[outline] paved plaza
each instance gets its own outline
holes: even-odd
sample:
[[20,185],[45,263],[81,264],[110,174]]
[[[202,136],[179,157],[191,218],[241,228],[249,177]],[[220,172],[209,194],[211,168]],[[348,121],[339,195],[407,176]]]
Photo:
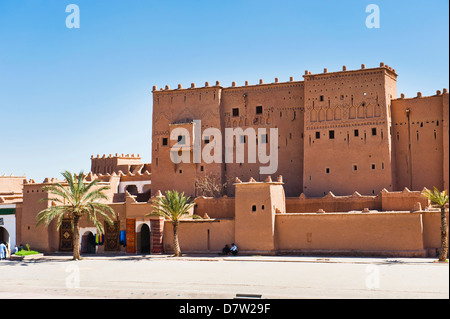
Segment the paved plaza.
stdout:
[[264,299],[306,299],[362,298],[366,299],[393,298],[428,298],[449,299],[449,265],[435,262],[435,259],[423,258],[356,258],[277,256],[238,256],[234,257],[206,256],[185,256],[178,258],[163,255],[141,256],[102,256],[98,255],[86,256],[80,261],[72,261],[70,256],[53,255],[32,260],[0,262],[0,299],[17,298],[23,299],[32,298],[103,298],[136,299],[141,298],[164,299],[233,299],[238,294],[260,295]]

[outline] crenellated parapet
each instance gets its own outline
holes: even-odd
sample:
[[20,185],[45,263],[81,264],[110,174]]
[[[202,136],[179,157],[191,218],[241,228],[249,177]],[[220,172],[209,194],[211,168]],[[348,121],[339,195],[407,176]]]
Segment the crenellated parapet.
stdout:
[[[280,82],[280,78],[275,77],[273,82],[269,83],[264,83],[264,79],[259,79],[258,83],[254,85],[250,85],[249,81],[245,81],[243,86],[239,86],[236,81],[232,81],[230,86],[226,87],[221,85],[220,81],[216,81],[215,86],[210,86],[209,82],[205,82],[204,86],[200,87],[196,86],[196,83],[191,83],[188,88],[183,88],[182,84],[178,84],[177,89],[171,89],[169,85],[165,85],[158,89],[158,86],[154,85],[152,89],[152,93],[176,92],[179,91],[187,91],[195,89],[216,88],[221,88],[225,89],[234,88],[239,88],[252,86],[269,85],[275,85],[279,84],[295,82],[292,75],[287,82]],[[353,70],[348,70],[346,65],[343,66],[341,71],[329,72],[329,68],[324,68],[322,73],[313,73],[309,70],[305,70],[303,77],[313,76],[318,75],[325,75],[336,76],[336,73],[345,72],[357,72],[363,70],[365,71],[370,70],[385,70],[397,78],[396,70],[383,62],[381,62],[379,66],[371,69],[367,68],[365,64],[361,64],[361,68]]]
[[294,82],[303,82],[301,81],[295,81],[293,76],[290,76],[288,81],[283,82],[282,83],[278,77],[274,78],[273,82],[264,83],[264,79],[259,79],[257,83],[252,85],[249,81],[245,80],[244,85],[238,85],[237,81],[232,81],[230,86],[226,87],[221,85],[220,81],[216,81],[215,85],[212,86],[207,80],[203,86],[197,86],[196,83],[191,83],[189,87],[184,88],[182,84],[178,84],[176,89],[171,89],[169,85],[165,85],[165,86],[158,89],[158,86],[153,86],[152,93],[157,94],[171,93],[175,93],[179,92],[184,93],[191,91],[206,89],[221,89],[228,90],[226,89],[246,88],[259,87],[264,86],[264,87],[276,85],[291,84]]
[[102,154],[104,155],[97,154],[97,156],[91,155],[91,171],[95,174],[108,174],[112,175],[114,173],[117,175],[120,170],[126,174],[131,173],[135,174],[139,173],[143,174],[147,170],[151,170],[151,165],[149,164],[142,163],[140,154],[120,154],[116,153],[115,155],[109,154],[110,155]]
[[252,177],[251,176],[248,182],[243,182],[237,177],[235,177],[234,181],[234,185],[238,185],[261,184],[275,184],[280,185],[284,184],[283,182],[283,178],[280,174],[280,176],[278,176],[276,181],[273,181],[270,175],[263,181],[257,181]]
[[448,95],[448,91],[447,88],[443,88],[443,90],[436,90],[436,94],[434,95],[427,96],[423,96],[422,92],[418,91],[415,97],[409,97],[411,98],[406,97],[404,93],[402,93],[401,92],[399,100],[412,99],[418,99],[430,97],[434,97],[439,96]]

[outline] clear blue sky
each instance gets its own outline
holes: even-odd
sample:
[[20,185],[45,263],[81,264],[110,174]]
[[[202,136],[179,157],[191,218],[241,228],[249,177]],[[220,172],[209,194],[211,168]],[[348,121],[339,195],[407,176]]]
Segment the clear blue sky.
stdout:
[[[151,162],[151,143],[152,85],[176,87],[179,82],[185,87],[194,82],[200,85],[218,80],[226,87],[234,81],[243,86],[245,79],[255,84],[260,78],[270,83],[276,77],[285,82],[291,76],[301,80],[305,69],[317,74],[327,67],[329,71],[338,71],[345,65],[350,69],[357,69],[363,62],[368,67],[377,67],[381,61],[395,68],[398,74],[398,92],[414,97],[419,90],[426,96],[449,86],[449,2],[445,0],[417,1],[370,1],[229,0],[161,1],[143,0],[0,0],[0,174],[26,175],[40,182],[46,177],[60,177],[60,172],[66,169],[76,171],[90,169],[90,154],[141,153],[144,162]],[[376,3],[380,9],[380,29],[366,29],[366,5]],[[80,29],[66,28],[66,5],[78,4],[80,11]]]

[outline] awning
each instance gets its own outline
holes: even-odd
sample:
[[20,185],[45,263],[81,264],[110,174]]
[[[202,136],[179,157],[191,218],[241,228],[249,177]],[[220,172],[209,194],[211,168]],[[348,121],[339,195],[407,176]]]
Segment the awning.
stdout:
[[0,215],[13,215],[15,214],[15,210],[17,209],[14,208],[0,208]]

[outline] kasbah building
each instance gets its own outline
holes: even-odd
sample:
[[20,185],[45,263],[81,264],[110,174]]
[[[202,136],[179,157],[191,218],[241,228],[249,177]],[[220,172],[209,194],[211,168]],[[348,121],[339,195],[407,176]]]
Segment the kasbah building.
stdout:
[[[142,163],[139,154],[93,155],[87,181],[98,179],[111,187],[108,203],[116,211],[117,219],[112,227],[106,225],[103,241],[96,242],[96,229],[85,221],[81,222],[81,253],[172,253],[172,225],[162,218],[145,216],[152,211],[152,201],[167,190],[175,189],[191,197],[196,202],[192,212],[204,219],[185,219],[179,228],[181,249],[185,253],[217,253],[227,244],[236,243],[243,254],[330,254],[339,255],[428,257],[435,256],[440,245],[440,215],[420,193],[425,188],[449,189],[449,95],[446,89],[436,91],[434,96],[397,96],[397,74],[392,67],[380,62],[379,67],[347,70],[345,65],[341,71],[316,74],[306,71],[301,81],[280,82],[238,85],[234,81],[231,87],[224,87],[218,82],[198,87],[193,83],[187,88],[153,88],[152,163]],[[48,227],[36,226],[36,214],[53,203],[39,203],[39,199],[48,196],[41,187],[55,182],[55,178],[47,178],[41,184],[25,177],[0,176],[0,239],[12,246],[22,244],[45,253],[70,252],[72,248],[72,231],[67,220],[58,231],[54,223]],[[171,131],[183,127],[191,134],[186,138],[193,139],[200,120],[202,132],[208,128],[217,128],[225,135],[225,128],[266,128],[268,133],[259,143],[269,147],[271,139],[278,139],[278,169],[274,174],[262,175],[258,169],[266,164],[234,161],[175,163],[170,158],[172,146],[180,140],[171,140]],[[205,176],[215,176],[217,184],[225,184],[224,193],[215,197],[197,196],[196,181]],[[202,136],[201,145],[220,142],[208,136]],[[248,144],[245,137],[236,136],[233,146],[239,143]],[[269,128],[278,128],[278,136],[271,136]],[[186,154],[192,156],[189,146]]]

